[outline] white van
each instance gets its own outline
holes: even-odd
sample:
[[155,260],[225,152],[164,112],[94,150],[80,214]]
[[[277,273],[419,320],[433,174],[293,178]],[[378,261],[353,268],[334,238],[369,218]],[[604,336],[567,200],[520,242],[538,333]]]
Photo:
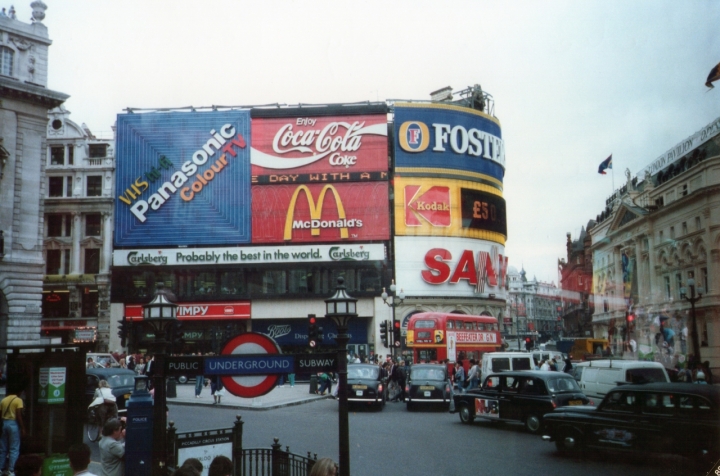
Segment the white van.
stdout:
[[598,403],[613,387],[627,383],[664,382],[669,382],[670,380],[666,370],[663,365],[657,362],[625,360],[595,360],[574,364],[573,375],[578,382],[583,393]]
[[489,352],[482,355],[482,365],[481,367],[483,379],[492,373],[514,370],[535,370],[532,354],[525,352]]
[[550,350],[533,350],[531,353],[534,359],[538,364],[543,361],[546,361],[550,359],[555,358],[560,365],[559,371],[563,369],[565,357],[562,352]]

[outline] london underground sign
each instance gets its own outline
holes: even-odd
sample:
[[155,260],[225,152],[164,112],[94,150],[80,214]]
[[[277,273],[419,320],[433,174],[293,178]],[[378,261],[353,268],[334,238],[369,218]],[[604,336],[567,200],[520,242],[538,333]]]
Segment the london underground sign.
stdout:
[[222,382],[229,392],[238,397],[251,398],[264,395],[271,391],[275,386],[280,374],[293,372],[294,364],[292,355],[283,356],[279,347],[275,341],[267,335],[255,333],[246,333],[237,336],[230,340],[224,347],[219,357],[205,358],[204,365],[206,374],[222,374]]

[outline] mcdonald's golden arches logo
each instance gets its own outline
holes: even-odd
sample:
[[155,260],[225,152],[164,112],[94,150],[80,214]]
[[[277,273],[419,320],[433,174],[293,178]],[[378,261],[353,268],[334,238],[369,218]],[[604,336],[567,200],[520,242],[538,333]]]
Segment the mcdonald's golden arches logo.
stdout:
[[[339,228],[340,232],[340,238],[345,239],[349,239],[349,228],[362,228],[363,222],[359,219],[348,219],[340,196],[334,185],[326,184],[323,187],[316,202],[309,188],[305,185],[301,185],[297,187],[292,196],[287,212],[284,230],[284,240],[288,241],[292,239],[293,230],[298,229],[311,229],[311,236],[320,236],[321,230],[326,229]],[[338,220],[322,220],[322,214],[324,201],[328,192],[332,193],[335,200],[338,216]],[[295,211],[298,198],[303,192],[308,204],[310,215],[310,220],[295,220]]]

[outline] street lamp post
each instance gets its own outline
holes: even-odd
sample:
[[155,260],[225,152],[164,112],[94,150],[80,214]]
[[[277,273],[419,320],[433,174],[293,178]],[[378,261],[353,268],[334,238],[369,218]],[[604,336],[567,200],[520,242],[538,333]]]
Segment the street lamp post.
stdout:
[[154,299],[144,307],[144,323],[154,332],[153,352],[154,360],[151,368],[154,392],[153,415],[154,419],[153,430],[153,439],[152,476],[167,476],[166,419],[166,391],[164,371],[165,365],[166,350],[168,343],[166,339],[167,332],[177,320],[176,315],[177,305],[169,300],[168,296],[169,292],[164,289],[164,285],[158,284]]
[[686,288],[682,287],[680,291],[681,297],[691,303],[691,335],[694,351],[694,360],[691,364],[697,364],[702,362],[700,355],[700,346],[697,327],[696,316],[695,303],[699,301],[704,293],[704,288],[702,287],[695,288],[695,281],[692,277],[687,280],[687,285],[690,291],[689,296]]
[[350,476],[349,428],[347,384],[347,345],[349,341],[348,326],[351,319],[357,317],[356,300],[347,294],[343,277],[338,277],[336,289],[334,295],[325,300],[326,306],[326,312],[325,317],[330,319],[337,325],[337,352],[338,368],[339,428],[339,476]]
[[[390,293],[389,295],[384,287],[381,297],[386,305],[392,308],[392,329],[395,330],[396,314],[396,308],[403,303],[405,296],[402,289],[396,294],[397,288],[393,279],[390,286]],[[393,337],[392,344],[388,338],[388,343],[391,347],[391,353],[395,361],[395,342]],[[389,298],[392,298],[389,303],[388,300]]]

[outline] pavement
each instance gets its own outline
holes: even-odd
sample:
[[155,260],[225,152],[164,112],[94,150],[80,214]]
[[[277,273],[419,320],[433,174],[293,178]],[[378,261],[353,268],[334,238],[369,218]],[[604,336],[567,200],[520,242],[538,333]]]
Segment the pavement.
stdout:
[[177,384],[176,388],[177,398],[167,398],[167,405],[206,406],[224,408],[238,408],[261,411],[288,406],[302,404],[330,397],[309,393],[309,382],[296,382],[296,386],[291,386],[286,382],[284,386],[276,387],[265,395],[253,398],[243,398],[232,395],[226,390],[219,403],[215,405],[213,397],[210,393],[209,387],[203,387],[200,398],[195,397],[195,384]]

